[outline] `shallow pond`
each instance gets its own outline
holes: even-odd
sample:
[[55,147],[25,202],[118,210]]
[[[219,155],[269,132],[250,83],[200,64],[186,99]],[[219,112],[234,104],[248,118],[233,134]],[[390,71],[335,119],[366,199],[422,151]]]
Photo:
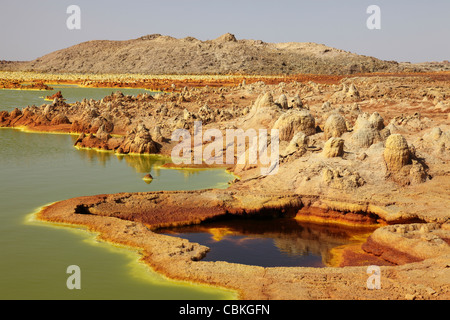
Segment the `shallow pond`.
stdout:
[[341,225],[325,224],[316,224],[301,222],[293,218],[263,219],[235,219],[210,222],[184,227],[161,229],[156,232],[188,239],[211,248],[203,261],[222,261],[267,267],[325,267],[330,265],[332,258],[331,250],[344,245],[357,243],[370,232],[370,228],[345,227]]

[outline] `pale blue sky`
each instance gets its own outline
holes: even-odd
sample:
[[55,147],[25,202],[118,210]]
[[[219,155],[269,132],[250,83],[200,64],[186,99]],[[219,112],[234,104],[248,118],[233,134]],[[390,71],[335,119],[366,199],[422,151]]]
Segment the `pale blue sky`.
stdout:
[[[56,50],[89,40],[125,40],[139,37],[147,34],[158,33],[179,38],[190,36],[203,40],[213,39],[227,32],[233,33],[239,39],[256,39],[268,42],[314,42],[385,60],[420,62],[450,60],[450,0],[430,0],[426,1],[412,0],[282,0],[276,1],[256,0],[174,0],[168,1],[118,0],[0,0],[0,60],[31,60]],[[366,26],[367,15],[366,10],[369,5],[378,5],[381,9],[381,30],[369,30]],[[66,27],[67,7],[74,4],[81,8],[81,30],[70,30]]]

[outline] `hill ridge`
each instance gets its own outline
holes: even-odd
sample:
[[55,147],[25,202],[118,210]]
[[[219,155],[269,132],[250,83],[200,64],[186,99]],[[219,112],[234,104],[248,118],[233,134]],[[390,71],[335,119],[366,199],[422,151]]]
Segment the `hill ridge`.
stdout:
[[49,73],[85,73],[172,74],[247,74],[266,75],[319,74],[345,74],[400,71],[399,63],[392,61],[384,61],[373,57],[355,54],[348,51],[310,42],[298,42],[270,43],[259,40],[237,39],[232,33],[226,33],[215,39],[202,41],[192,37],[187,37],[179,39],[159,34],[149,34],[136,39],[124,40],[94,40],[83,42],[67,48],[58,50],[31,61],[7,66],[18,71],[31,71]]

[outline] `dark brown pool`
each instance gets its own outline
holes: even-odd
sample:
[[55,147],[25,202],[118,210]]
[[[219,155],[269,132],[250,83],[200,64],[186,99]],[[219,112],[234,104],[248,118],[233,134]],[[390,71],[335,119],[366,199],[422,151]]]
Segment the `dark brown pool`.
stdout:
[[311,267],[325,267],[330,264],[332,257],[331,250],[340,246],[358,243],[367,237],[374,229],[351,227],[339,225],[306,223],[290,218],[279,218],[277,219],[238,219],[209,222],[191,226],[161,229],[156,232],[179,237],[207,246],[210,250],[202,261],[222,261],[267,267],[290,267],[294,266]]

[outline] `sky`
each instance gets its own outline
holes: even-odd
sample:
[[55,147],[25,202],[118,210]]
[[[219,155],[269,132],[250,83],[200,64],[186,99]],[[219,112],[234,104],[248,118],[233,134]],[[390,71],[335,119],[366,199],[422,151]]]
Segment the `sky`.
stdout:
[[[450,60],[450,0],[308,0],[280,0],[276,1],[258,0],[172,0],[168,1],[134,0],[0,0],[0,60],[32,60],[54,51],[89,40],[128,40],[155,33],[180,38],[191,36],[201,40],[214,39],[227,32],[234,34],[237,39],[251,39],[269,42],[313,42],[384,60],[393,60],[401,62],[417,62]],[[366,23],[371,15],[366,12],[369,5],[377,5],[380,9],[380,29],[369,30]],[[66,23],[71,14],[66,13],[69,5],[77,5],[80,9],[80,29],[70,30]]]

